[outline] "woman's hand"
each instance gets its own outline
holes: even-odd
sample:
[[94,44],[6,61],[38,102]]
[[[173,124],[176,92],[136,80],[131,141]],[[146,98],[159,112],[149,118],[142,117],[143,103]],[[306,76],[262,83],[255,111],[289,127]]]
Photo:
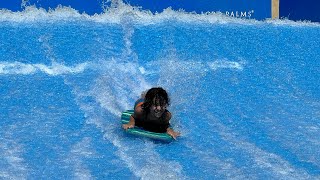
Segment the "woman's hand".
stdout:
[[135,128],[133,127],[135,126],[129,123],[128,124],[124,124],[123,123],[122,128],[126,130],[131,128]]
[[122,127],[122,128],[126,130],[132,128],[136,127],[135,126],[135,119],[131,116],[130,115],[130,119],[128,123],[127,124],[123,124]]
[[168,134],[173,138],[176,140],[177,137],[181,135],[180,134],[179,132],[176,132],[170,128],[167,129],[167,134]]

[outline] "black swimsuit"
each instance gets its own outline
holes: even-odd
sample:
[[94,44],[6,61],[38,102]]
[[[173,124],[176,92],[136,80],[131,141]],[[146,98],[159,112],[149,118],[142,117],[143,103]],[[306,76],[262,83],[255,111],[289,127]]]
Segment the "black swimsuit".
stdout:
[[145,114],[140,118],[138,118],[133,115],[132,116],[135,120],[135,126],[141,127],[146,130],[159,133],[165,133],[170,124],[168,123],[170,122],[166,122],[165,119],[166,116],[169,111],[167,110],[166,109],[161,118],[160,119],[156,121],[145,118],[147,117],[147,114]]

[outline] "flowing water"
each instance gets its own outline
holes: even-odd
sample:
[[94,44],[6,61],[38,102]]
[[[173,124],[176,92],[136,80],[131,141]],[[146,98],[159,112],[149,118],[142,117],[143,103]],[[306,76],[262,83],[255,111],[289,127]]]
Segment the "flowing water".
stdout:
[[[23,12],[0,11],[0,179],[188,179],[320,179],[320,27],[319,23],[295,22],[286,20],[260,21],[228,18],[220,14],[197,14],[167,9],[162,13],[154,14],[121,4],[116,8],[111,8],[102,14],[90,16],[65,7],[47,11],[28,6]],[[171,123],[174,129],[182,133],[176,142],[164,143],[127,135],[121,128],[120,121],[121,112],[131,108],[142,91],[155,86],[165,87],[171,98],[170,110],[173,116]]]

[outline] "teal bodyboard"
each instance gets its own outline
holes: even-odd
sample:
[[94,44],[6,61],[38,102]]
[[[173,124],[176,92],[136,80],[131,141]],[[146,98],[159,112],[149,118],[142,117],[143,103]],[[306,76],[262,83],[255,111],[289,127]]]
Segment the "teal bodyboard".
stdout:
[[[172,141],[173,139],[171,136],[166,133],[158,133],[145,130],[142,128],[138,127],[134,127],[134,128],[127,129],[126,132],[127,133],[138,136],[145,137],[157,140],[166,141]],[[134,110],[126,110],[128,111],[124,111],[121,116],[121,122],[122,124],[126,124],[129,122],[130,118],[130,117],[134,112]]]

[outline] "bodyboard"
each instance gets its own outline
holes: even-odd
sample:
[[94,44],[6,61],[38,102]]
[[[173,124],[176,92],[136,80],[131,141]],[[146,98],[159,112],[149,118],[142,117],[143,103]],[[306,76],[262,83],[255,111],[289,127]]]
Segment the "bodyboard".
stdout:
[[[172,141],[173,139],[171,136],[166,133],[158,133],[145,130],[142,128],[138,127],[134,127],[134,128],[127,129],[126,132],[127,133],[138,136],[145,137],[157,140],[166,141]],[[124,111],[121,116],[121,122],[122,124],[126,124],[129,122],[130,118],[130,117],[134,112],[134,110],[126,110],[128,111]]]

